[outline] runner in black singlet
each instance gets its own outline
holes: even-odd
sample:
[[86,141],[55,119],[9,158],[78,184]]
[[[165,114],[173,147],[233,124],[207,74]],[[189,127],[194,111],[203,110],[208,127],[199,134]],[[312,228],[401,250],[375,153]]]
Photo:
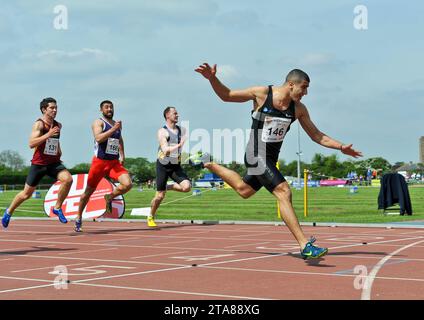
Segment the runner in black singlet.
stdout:
[[325,147],[339,150],[343,153],[355,157],[362,156],[362,153],[353,149],[351,144],[346,145],[330,137],[319,130],[310,119],[306,106],[300,102],[301,98],[306,95],[310,80],[308,75],[301,70],[295,69],[289,72],[283,84],[279,86],[258,86],[240,90],[232,90],[223,85],[216,76],[216,64],[212,68],[209,64],[205,63],[195,70],[209,80],[214,92],[225,102],[242,102],[253,101],[252,120],[252,127],[245,155],[245,163],[248,169],[247,174],[243,179],[235,172],[210,161],[210,155],[196,155],[191,159],[191,163],[201,165],[218,175],[244,198],[248,198],[254,194],[263,186],[278,198],[283,220],[298,242],[300,247],[301,255],[304,259],[318,258],[326,254],[329,250],[312,245],[316,239],[312,238],[308,241],[301,228],[293,208],[290,187],[276,166],[281,146],[285,135],[289,130],[292,122],[298,120],[303,128],[313,141]]
[[[188,177],[181,167],[181,151],[185,141],[185,128],[178,127],[178,111],[173,107],[167,107],[163,113],[166,123],[163,127],[158,130],[158,139],[159,143],[158,152],[158,156],[156,164],[156,170],[157,192],[151,203],[151,212],[147,219],[147,225],[150,227],[155,227],[157,226],[154,220],[155,215],[157,210],[164,198],[167,190],[172,190],[180,192],[189,192],[191,189],[191,184]],[[170,177],[175,183],[171,185],[167,185],[167,182]]]

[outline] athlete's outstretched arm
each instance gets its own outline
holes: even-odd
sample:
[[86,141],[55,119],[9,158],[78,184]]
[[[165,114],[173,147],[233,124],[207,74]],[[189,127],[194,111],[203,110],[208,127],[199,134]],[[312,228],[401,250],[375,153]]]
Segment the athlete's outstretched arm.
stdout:
[[250,100],[256,100],[258,96],[266,96],[267,92],[267,87],[251,87],[246,89],[236,90],[232,90],[227,87],[216,77],[217,69],[216,63],[212,68],[208,63],[204,63],[194,70],[203,75],[207,79],[208,79],[212,87],[215,92],[223,101],[228,102],[246,102]]
[[121,164],[123,165],[125,161],[125,157],[124,142],[122,135],[121,134],[119,146],[120,160]]
[[324,133],[319,130],[314,124],[310,118],[309,114],[306,108],[301,102],[296,105],[296,117],[299,121],[302,127],[311,139],[315,142],[325,147],[339,150],[343,153],[351,156],[357,158],[362,156],[361,152],[353,149],[351,144],[346,145],[330,137]]

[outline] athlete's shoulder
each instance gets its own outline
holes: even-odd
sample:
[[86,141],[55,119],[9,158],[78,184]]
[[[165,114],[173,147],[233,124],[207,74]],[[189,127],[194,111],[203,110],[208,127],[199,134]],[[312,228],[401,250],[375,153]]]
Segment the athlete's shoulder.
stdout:
[[307,113],[307,109],[306,105],[299,101],[298,101],[296,102],[295,103],[295,108],[296,118],[298,118],[302,115],[306,113]]
[[40,118],[36,120],[33,125],[33,128],[38,129],[40,130],[44,128],[45,124],[41,118]]
[[254,92],[257,96],[258,94],[260,95],[264,95],[268,94],[269,90],[269,86],[254,86],[249,89]]
[[92,122],[93,127],[95,125],[103,125],[104,122],[102,122],[104,121],[98,118],[96,119]]
[[162,136],[163,135],[167,136],[169,134],[167,129],[166,129],[163,127],[162,127],[158,129],[157,133]]

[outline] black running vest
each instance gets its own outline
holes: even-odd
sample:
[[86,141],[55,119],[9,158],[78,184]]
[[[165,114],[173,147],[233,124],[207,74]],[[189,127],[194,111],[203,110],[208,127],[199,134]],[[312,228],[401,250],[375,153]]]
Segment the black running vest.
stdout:
[[251,111],[252,123],[249,142],[247,143],[245,162],[247,157],[247,165],[255,165],[254,161],[248,160],[259,156],[263,159],[269,159],[277,163],[279,154],[285,135],[289,130],[291,125],[295,120],[295,102],[291,101],[288,109],[283,111],[277,109],[273,107],[273,101],[272,86],[268,85],[269,89],[266,100],[262,107]]

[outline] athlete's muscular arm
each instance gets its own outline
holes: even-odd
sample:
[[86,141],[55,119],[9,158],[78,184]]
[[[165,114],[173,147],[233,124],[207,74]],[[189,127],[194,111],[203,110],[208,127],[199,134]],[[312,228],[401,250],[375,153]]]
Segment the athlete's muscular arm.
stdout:
[[225,86],[216,76],[217,69],[216,68],[216,63],[212,68],[209,64],[205,63],[194,70],[203,75],[207,79],[208,79],[212,87],[215,92],[223,101],[228,102],[246,102],[250,100],[254,101],[255,106],[262,104],[266,97],[267,93],[267,87],[251,87],[246,89],[238,90],[232,90]]
[[167,141],[168,135],[167,131],[163,128],[160,128],[162,129],[159,129],[157,135],[161,150],[167,156],[168,156],[173,152],[181,148],[184,143],[183,139],[182,138],[180,143],[173,146],[168,146],[168,142]]
[[29,146],[31,149],[37,147],[43,143],[49,138],[53,136],[58,134],[60,131],[60,127],[56,126],[51,128],[50,129],[46,134],[42,135],[44,125],[42,121],[36,121],[33,126],[29,141]]
[[103,123],[100,119],[96,119],[92,124],[92,128],[93,134],[97,143],[101,143],[106,141],[109,137],[111,137],[113,133],[117,130],[121,128],[121,121],[116,121],[113,127],[107,131],[103,132]]
[[125,160],[124,142],[124,141],[122,136],[121,134],[119,146],[120,158],[120,163],[123,164],[124,164]]
[[351,156],[356,158],[362,156],[362,153],[353,149],[352,148],[352,144],[346,145],[330,137],[318,129],[311,120],[308,112],[306,106],[299,102],[296,105],[296,117],[299,121],[302,127],[311,139],[315,142],[325,147],[339,150],[343,153]]

